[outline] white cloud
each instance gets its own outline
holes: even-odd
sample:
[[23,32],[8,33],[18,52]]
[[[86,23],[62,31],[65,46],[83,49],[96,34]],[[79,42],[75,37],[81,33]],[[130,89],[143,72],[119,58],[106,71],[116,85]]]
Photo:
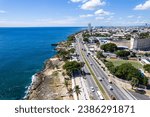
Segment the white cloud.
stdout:
[[84,18],[93,17],[95,15],[91,14],[87,14],[85,15],[80,15],[80,18]]
[[97,17],[94,19],[98,20],[102,20],[106,18],[102,17]]
[[100,9],[96,11],[95,10],[95,15],[100,16],[109,15],[113,14],[113,13],[106,11],[102,10],[104,9]]
[[147,0],[144,4],[140,4],[135,7],[134,10],[145,10],[150,9],[150,0]]
[[96,8],[105,4],[105,2],[101,0],[90,0],[86,2],[81,6],[81,9],[86,10],[94,10]]
[[0,10],[1,15],[2,14],[6,13],[6,11],[2,10]]

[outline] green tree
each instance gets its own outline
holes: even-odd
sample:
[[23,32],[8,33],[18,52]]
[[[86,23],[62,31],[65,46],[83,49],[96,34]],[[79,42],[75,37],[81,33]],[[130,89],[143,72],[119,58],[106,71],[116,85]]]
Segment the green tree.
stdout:
[[106,52],[115,52],[117,49],[117,45],[113,43],[107,43],[109,44],[105,44],[101,46],[101,49],[105,51]]
[[74,53],[75,51],[75,49],[73,48],[69,50],[70,53]]
[[142,79],[142,83],[140,83],[146,86],[148,85],[148,79],[149,78],[145,77]]
[[80,89],[79,85],[76,85],[74,88],[74,90],[77,95],[77,99],[79,100],[79,95],[81,92],[81,87]]
[[104,56],[102,52],[100,51],[98,51],[96,55],[98,59],[103,58],[104,58]]
[[120,78],[126,80],[131,81],[133,76],[134,77],[135,77],[139,79],[143,78],[142,75],[139,70],[132,66],[133,65],[129,63],[125,63],[121,65],[116,67],[115,75]]
[[115,67],[112,62],[105,62],[105,65],[112,74],[116,73],[115,72]]
[[90,34],[86,32],[87,33],[84,33],[82,34],[83,38],[89,38],[90,36]]
[[127,57],[131,54],[130,53],[129,51],[120,50],[114,53],[117,55],[117,56],[122,58]]
[[83,41],[87,43],[89,43],[89,39],[86,37],[82,39],[84,40]]
[[80,71],[82,67],[82,63],[80,63],[76,61],[70,61],[72,62],[68,61],[64,64],[63,68],[68,72],[66,73],[70,76],[75,72]]
[[148,71],[146,72],[150,73],[150,65],[148,63],[147,65],[143,65],[145,66],[143,67],[145,71]]
[[75,39],[74,35],[70,35],[72,36],[69,36],[67,41],[73,42]]
[[70,58],[70,52],[63,49],[61,49],[60,51],[59,49],[57,56],[58,54],[58,58],[59,57],[63,60],[65,61]]
[[147,33],[141,33],[139,34],[139,38],[143,39],[148,38],[150,37],[150,36],[149,32],[145,32]]
[[139,79],[138,79],[134,77],[133,77],[131,81],[131,83],[132,89],[138,85],[139,83]]

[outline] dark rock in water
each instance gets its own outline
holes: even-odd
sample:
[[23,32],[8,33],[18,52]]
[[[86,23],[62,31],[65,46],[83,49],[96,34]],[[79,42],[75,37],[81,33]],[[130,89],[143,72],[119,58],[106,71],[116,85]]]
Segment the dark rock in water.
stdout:
[[51,44],[51,46],[57,46],[59,44]]

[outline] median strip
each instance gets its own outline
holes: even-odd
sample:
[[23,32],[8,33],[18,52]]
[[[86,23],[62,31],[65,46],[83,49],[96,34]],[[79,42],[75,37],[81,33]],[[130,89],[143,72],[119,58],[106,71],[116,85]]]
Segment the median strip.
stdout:
[[107,100],[111,99],[110,98],[106,93],[103,87],[102,85],[101,87],[101,85],[97,79],[93,71],[85,58],[82,52],[81,50],[81,52],[82,56],[87,66],[90,71],[92,76],[93,76],[94,80],[96,83],[99,89],[102,93],[105,99]]

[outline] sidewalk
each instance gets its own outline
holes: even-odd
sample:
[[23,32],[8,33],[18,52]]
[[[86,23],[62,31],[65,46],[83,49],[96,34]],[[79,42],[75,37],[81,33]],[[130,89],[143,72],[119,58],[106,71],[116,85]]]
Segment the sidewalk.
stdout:
[[79,100],[90,100],[89,95],[87,89],[85,85],[85,83],[83,79],[83,77],[76,77],[75,80],[76,85],[80,85],[79,86],[81,89],[81,94],[79,94]]

